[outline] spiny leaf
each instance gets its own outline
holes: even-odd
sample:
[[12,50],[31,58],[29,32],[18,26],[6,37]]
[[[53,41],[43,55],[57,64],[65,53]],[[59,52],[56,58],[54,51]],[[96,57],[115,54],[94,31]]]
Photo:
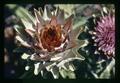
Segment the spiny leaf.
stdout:
[[67,73],[62,67],[59,71],[61,76],[64,78],[68,77],[67,76]]
[[109,79],[111,74],[110,73],[112,69],[115,65],[115,59],[113,57],[112,60],[110,63],[102,73],[101,72],[100,78],[105,79]]

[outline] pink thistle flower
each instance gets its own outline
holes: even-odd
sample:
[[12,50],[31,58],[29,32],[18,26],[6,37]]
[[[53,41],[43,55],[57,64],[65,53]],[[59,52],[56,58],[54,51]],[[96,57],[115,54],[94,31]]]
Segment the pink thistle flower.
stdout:
[[93,32],[91,33],[95,36],[93,38],[95,42],[98,47],[98,50],[103,52],[105,55],[110,56],[115,56],[115,16],[110,14],[102,17],[100,17],[100,18],[99,22],[98,20],[95,28],[95,32]]

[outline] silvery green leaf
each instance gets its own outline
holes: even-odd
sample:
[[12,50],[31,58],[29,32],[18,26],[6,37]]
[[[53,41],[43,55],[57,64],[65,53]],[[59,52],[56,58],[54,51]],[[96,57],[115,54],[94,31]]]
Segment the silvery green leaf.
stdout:
[[[42,16],[38,10],[34,9],[34,11],[37,22],[38,23],[42,25],[46,24],[45,23],[45,22]],[[42,26],[41,25],[41,27],[42,27]]]
[[51,63],[46,65],[46,70],[49,71],[51,70],[53,66],[56,66],[56,62]]
[[44,77],[44,71],[42,69],[40,72],[42,77]]
[[14,28],[18,34],[22,34],[24,30],[24,28],[19,26],[20,25],[14,25]]
[[75,69],[75,68],[73,64],[69,64],[69,69],[70,71],[74,71]]
[[29,30],[35,31],[35,29],[33,27],[32,23],[29,22],[24,20],[25,19],[21,19],[21,20],[24,25],[26,29],[31,29]]
[[[71,42],[70,43],[67,47],[69,48],[73,43],[77,43],[77,46],[82,46],[84,45],[84,47],[86,43],[87,46],[88,42],[85,40],[84,39],[84,43],[79,43],[82,41],[78,39],[79,35],[86,30],[85,29],[85,28],[81,26],[80,27],[72,28],[72,29],[69,35],[70,37],[70,41],[73,41]],[[70,46],[69,47],[69,45],[70,45]],[[83,44],[83,45],[82,45],[82,44]]]
[[59,69],[60,75],[64,78],[68,77],[67,76],[67,71],[65,69],[61,68]]
[[97,64],[100,64],[106,61],[103,59],[99,61],[98,60]]
[[60,57],[55,57],[51,58],[50,62],[51,61],[56,61],[60,59],[62,59],[61,55]]
[[24,40],[22,40],[24,39],[19,36],[16,36],[16,39],[20,42],[21,42],[22,45],[27,47],[31,47],[31,45],[29,44],[27,44],[29,43]]
[[48,20],[50,20],[50,16],[49,18],[47,10],[48,10],[48,9],[45,5],[44,10],[43,17],[45,21]]
[[4,6],[6,6],[14,12],[17,17],[26,19],[27,20],[33,23],[34,25],[35,23],[35,18],[28,12],[29,11],[24,8],[18,5],[14,4],[7,4]]
[[[59,64],[59,65],[63,65],[65,63],[73,60],[75,60],[75,59],[84,60],[85,58],[79,54],[78,51],[79,48],[87,45],[87,41],[84,41],[84,40],[78,40],[77,47],[73,48],[73,49],[69,49],[61,53],[55,54],[53,57],[51,57],[51,62],[53,59],[57,61],[61,61]],[[56,58],[58,58],[56,59]],[[55,59],[54,58],[55,58]]]
[[[66,50],[63,52],[56,54],[53,56],[52,56],[50,61],[54,61],[54,60],[58,61],[62,61],[61,60],[66,58],[63,57],[66,57],[71,50],[69,49],[67,50]],[[56,58],[57,58],[57,59],[56,60]]]
[[21,58],[25,60],[26,59],[30,56],[29,54],[25,53],[23,53],[21,57]]
[[53,75],[54,79],[58,79],[59,77],[59,68],[55,66],[53,66],[50,71],[51,71],[52,75]]
[[104,79],[109,79],[111,74],[110,73],[113,68],[115,65],[115,59],[113,57],[112,60],[108,66],[106,68],[101,74],[99,78]]
[[59,8],[64,10],[65,14],[65,18],[67,18],[71,15],[74,14],[74,11],[73,11],[75,4],[56,4],[53,6],[58,7],[59,7]]
[[88,42],[87,38],[86,40],[78,40],[77,38],[76,42],[77,40],[77,46],[76,49],[77,47],[80,48],[87,46],[89,42]]
[[81,60],[85,60],[85,58],[79,53],[78,52],[79,48],[84,47],[87,45],[88,45],[88,41],[86,40],[77,40],[77,46],[73,48],[72,49],[73,54],[79,59]]
[[19,35],[23,40],[25,40],[29,37],[28,33],[26,33],[25,29],[22,27],[18,25],[14,25],[14,28]]
[[73,29],[77,28],[85,24],[86,23],[88,18],[84,17],[79,17],[81,18],[76,20],[78,21],[74,21],[73,25]]
[[78,39],[78,36],[84,31],[84,27],[80,26],[79,27],[73,28],[72,27],[71,34],[70,35],[71,39]]
[[34,66],[35,67],[34,70],[34,74],[37,75],[39,74],[39,70],[40,62],[39,63],[35,63]]
[[92,71],[90,71],[95,78],[98,79],[99,78],[97,74]]
[[74,65],[72,63],[68,62],[66,63],[60,67],[66,70],[74,71],[75,69]]
[[75,79],[76,77],[74,72],[69,70],[70,69],[65,70],[67,69],[61,68],[59,70],[60,74],[63,78],[67,78],[67,77],[71,79]]
[[52,16],[52,14],[50,8],[52,6],[48,5],[44,5],[46,6],[47,15],[50,19]]
[[44,71],[42,70],[45,69],[46,65],[44,63],[40,63],[39,65],[38,72],[39,72],[43,73],[40,71]]
[[67,76],[70,78],[68,79],[76,79],[76,77],[74,71],[67,71],[67,75],[68,74]]
[[82,10],[83,12],[85,8],[89,5],[91,4],[78,4],[76,5],[75,5],[74,9],[75,13],[81,13]]
[[31,47],[30,44],[30,38],[32,38],[28,35],[29,34],[25,32],[24,28],[21,27],[17,25],[16,26],[15,24],[14,29],[18,32],[19,36],[16,36],[16,39],[20,42],[21,42],[22,45],[27,47]]
[[[73,51],[71,49],[66,51],[68,53],[66,55],[64,54],[61,55],[62,59],[60,61],[57,65],[59,67],[61,67],[66,63],[76,60],[84,60],[85,58],[78,53],[76,55],[76,51],[74,54]],[[65,53],[65,52],[64,51],[64,53]]]

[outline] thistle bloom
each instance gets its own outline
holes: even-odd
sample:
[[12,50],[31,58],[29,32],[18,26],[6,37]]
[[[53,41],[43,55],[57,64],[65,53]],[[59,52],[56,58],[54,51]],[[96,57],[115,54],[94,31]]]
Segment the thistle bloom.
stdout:
[[[110,57],[111,56],[115,56],[115,16],[111,13],[109,12],[108,14],[101,17],[100,18],[99,22],[97,19],[96,28],[95,26],[95,31],[94,31],[91,33],[95,36],[93,38],[98,47],[98,50],[100,50],[106,55]],[[107,12],[107,10],[108,9],[104,8],[104,11]]]
[[[86,40],[78,40],[77,37],[83,30],[81,28],[74,30],[73,31],[72,24],[73,15],[71,15],[67,18],[65,18],[65,14],[64,11],[58,8],[57,10],[52,12],[45,6],[44,12],[40,9],[39,11],[35,9],[34,8],[35,17],[35,21],[32,23],[31,23],[25,19],[21,19],[25,27],[25,29],[17,36],[16,37],[17,40],[21,42],[21,44],[28,48],[31,48],[32,50],[30,54],[24,53],[22,56],[23,59],[28,59],[28,61],[33,60],[31,61],[35,61],[34,66],[35,66],[34,73],[37,76],[40,71],[42,75],[44,69],[48,70],[46,71],[51,71],[55,79],[59,77],[59,73],[61,69],[72,71],[74,71],[74,69],[73,64],[69,63],[69,62],[74,60],[76,59],[80,60],[84,60],[85,58],[79,54],[77,50],[81,47],[86,46],[87,42]],[[29,70],[30,66],[29,65],[24,68],[27,70]],[[26,35],[23,35],[24,30]],[[17,31],[18,31],[17,27],[16,30]],[[26,38],[24,37],[27,36]]]

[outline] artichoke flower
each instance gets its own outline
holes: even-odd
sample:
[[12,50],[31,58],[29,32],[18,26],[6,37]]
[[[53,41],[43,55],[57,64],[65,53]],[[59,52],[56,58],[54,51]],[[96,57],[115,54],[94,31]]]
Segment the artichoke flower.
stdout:
[[88,32],[92,35],[92,39],[94,40],[94,45],[97,46],[98,49],[94,52],[96,53],[99,54],[97,53],[102,53],[108,57],[108,58],[113,57],[115,57],[115,14],[114,9],[108,9],[107,7],[103,7],[102,12],[101,10],[101,15],[99,16],[93,15],[93,19],[95,27],[94,26],[94,30]]
[[[17,27],[19,26],[15,26],[15,30],[19,33],[18,34],[16,37],[16,38],[21,44],[22,45],[27,48],[30,48],[29,53],[23,53],[22,58],[23,59],[27,60],[29,64],[32,61],[34,65],[34,74],[37,75],[38,75],[40,71],[42,76],[44,74],[44,70],[46,70],[52,73],[54,78],[56,79],[59,78],[59,72],[63,78],[69,76],[67,72],[71,72],[72,77],[70,78],[75,78],[75,73],[74,75],[75,68],[73,64],[72,65],[72,61],[77,60],[81,60],[82,62],[85,58],[78,53],[78,49],[83,47],[87,45],[88,44],[87,40],[79,40],[78,38],[79,34],[83,32],[84,31],[83,27],[79,27],[75,29],[73,29],[74,25],[73,24],[74,15],[72,14],[66,18],[65,15],[64,10],[58,8],[54,11],[52,11],[46,6],[44,7],[44,13],[40,7],[39,10],[34,9],[35,17],[34,22],[31,22],[26,19],[22,18],[21,19],[22,22],[25,27],[26,28],[22,29],[22,32],[20,32],[20,28]],[[25,68],[25,70],[28,70],[32,67],[28,64]],[[66,71],[66,76],[65,74]]]

